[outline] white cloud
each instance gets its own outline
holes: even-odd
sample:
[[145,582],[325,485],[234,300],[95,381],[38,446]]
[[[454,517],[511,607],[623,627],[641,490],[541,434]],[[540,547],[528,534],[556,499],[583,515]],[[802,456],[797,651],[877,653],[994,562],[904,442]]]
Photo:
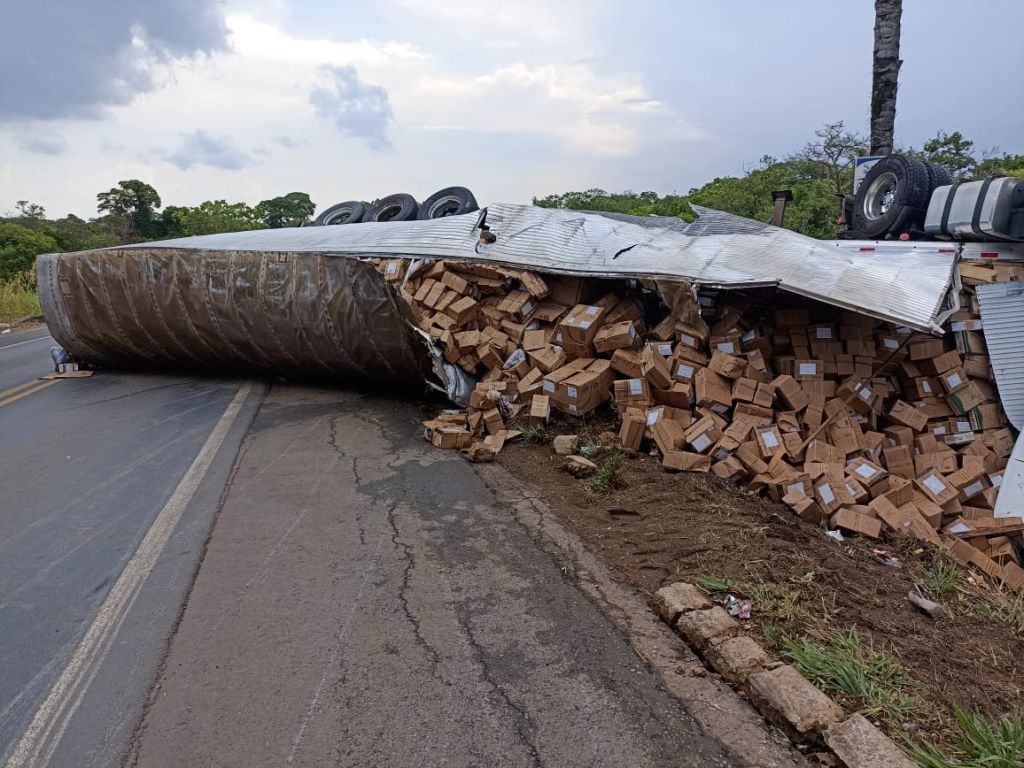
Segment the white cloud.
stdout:
[[19,132],[17,139],[17,146],[24,151],[37,154],[57,156],[63,155],[69,147],[69,143],[63,133],[52,127],[41,125],[36,125]]
[[391,143],[388,133],[389,127],[394,118],[387,90],[380,86],[367,83],[360,79],[354,66],[334,66],[321,69],[326,81],[313,89],[310,94],[310,101],[319,117],[331,121],[343,135],[366,140],[371,149],[378,150],[391,149]]
[[165,160],[183,171],[201,165],[228,170],[238,170],[255,162],[256,157],[240,148],[229,136],[213,136],[202,130],[197,130],[190,133],[182,134],[180,144],[173,152],[166,154]]

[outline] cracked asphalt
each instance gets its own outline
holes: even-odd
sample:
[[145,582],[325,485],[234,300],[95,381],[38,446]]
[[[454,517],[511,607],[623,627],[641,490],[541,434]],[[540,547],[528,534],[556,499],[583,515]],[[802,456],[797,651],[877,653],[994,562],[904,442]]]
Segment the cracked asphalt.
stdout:
[[241,449],[199,571],[135,738],[130,763],[145,766],[337,765],[342,766],[701,766],[753,764],[708,732],[633,649],[625,633],[581,590],[572,571],[546,550],[469,464],[455,453],[435,450],[421,439],[420,411],[406,403],[336,390],[275,386],[264,400]]

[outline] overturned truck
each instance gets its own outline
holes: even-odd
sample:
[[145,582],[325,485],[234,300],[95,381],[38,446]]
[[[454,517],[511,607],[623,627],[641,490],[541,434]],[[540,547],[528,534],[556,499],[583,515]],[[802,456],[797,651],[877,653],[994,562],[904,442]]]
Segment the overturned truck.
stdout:
[[821,242],[772,226],[701,208],[695,223],[495,204],[476,213],[428,221],[274,230],[206,236],[90,252],[41,256],[37,267],[44,312],[55,338],[78,359],[101,365],[180,365],[329,377],[340,382],[419,387],[426,381],[461,406],[428,423],[428,436],[441,446],[465,449],[473,456],[491,456],[522,421],[545,422],[552,409],[582,417],[611,401],[621,423],[620,440],[633,449],[649,444],[668,469],[711,472],[786,501],[804,520],[871,537],[893,528],[950,548],[955,556],[1018,588],[1024,588],[1019,549],[1024,542],[1024,509],[1002,505],[999,489],[1024,412],[1019,340],[1022,320],[1018,245]]

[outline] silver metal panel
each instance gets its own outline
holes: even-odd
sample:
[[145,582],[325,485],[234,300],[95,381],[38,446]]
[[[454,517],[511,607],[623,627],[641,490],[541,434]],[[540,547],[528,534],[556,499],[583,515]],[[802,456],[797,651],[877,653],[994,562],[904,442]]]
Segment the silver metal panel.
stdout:
[[1000,399],[1008,419],[1019,430],[1024,429],[1024,282],[1010,282],[979,285],[976,289],[980,306],[984,333]]
[[[921,330],[942,332],[935,320],[950,284],[956,254],[908,251],[897,258],[887,253],[846,251],[794,232],[704,208],[694,207],[700,217],[691,224],[661,217],[618,217],[521,205],[496,204],[476,213],[430,221],[293,228],[212,235],[142,244],[146,248],[319,252],[343,256],[417,257],[488,261],[543,271],[600,277],[681,278],[710,287],[729,288],[771,286]],[[497,242],[478,246],[478,221],[483,215]]]

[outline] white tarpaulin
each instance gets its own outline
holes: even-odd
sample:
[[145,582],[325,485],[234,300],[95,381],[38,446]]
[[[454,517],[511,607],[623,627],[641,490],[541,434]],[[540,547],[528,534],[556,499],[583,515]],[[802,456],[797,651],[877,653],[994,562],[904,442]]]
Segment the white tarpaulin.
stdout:
[[[698,207],[699,218],[691,224],[665,217],[625,217],[497,203],[477,213],[428,221],[276,229],[203,236],[142,244],[138,247],[243,251],[308,252],[365,257],[417,257],[486,261],[549,272],[603,277],[682,278],[707,287],[731,288],[771,286],[923,331],[942,332],[936,321],[950,285],[956,254],[918,253],[895,258],[886,254],[840,252],[813,239],[781,228]],[[497,239],[492,243],[479,244],[482,222]]]

